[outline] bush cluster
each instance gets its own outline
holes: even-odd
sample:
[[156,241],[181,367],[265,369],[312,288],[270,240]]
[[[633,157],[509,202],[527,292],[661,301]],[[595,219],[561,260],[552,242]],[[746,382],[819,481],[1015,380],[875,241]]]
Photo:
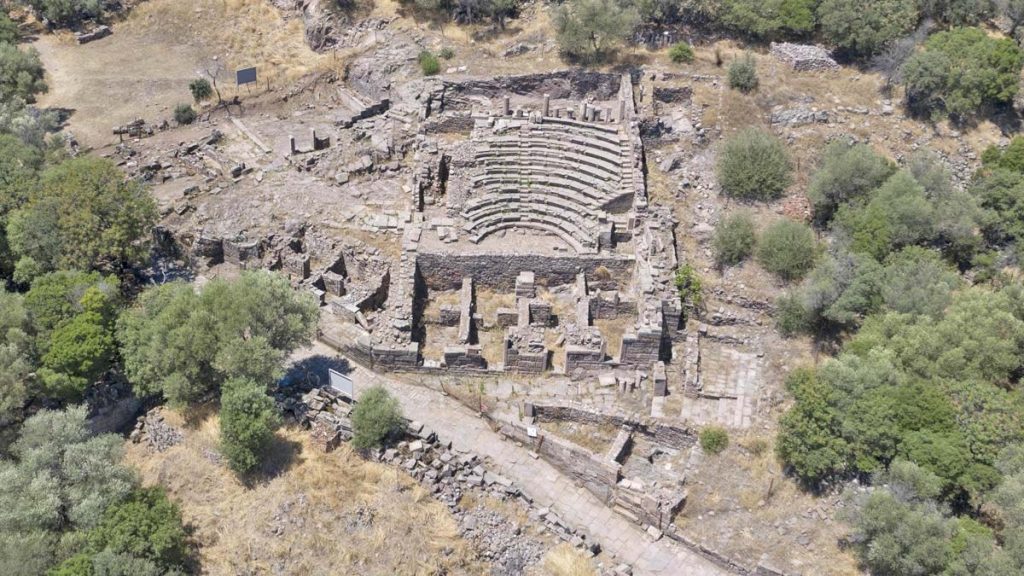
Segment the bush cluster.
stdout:
[[791,164],[783,144],[768,132],[757,128],[748,128],[725,140],[721,148],[716,168],[719,183],[725,195],[743,200],[754,201],[767,201],[780,198],[791,183]]

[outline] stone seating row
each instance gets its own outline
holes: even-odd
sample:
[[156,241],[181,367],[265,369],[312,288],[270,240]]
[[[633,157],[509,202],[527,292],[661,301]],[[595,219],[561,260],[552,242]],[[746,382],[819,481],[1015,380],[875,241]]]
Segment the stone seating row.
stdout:
[[478,158],[492,156],[494,152],[529,156],[539,153],[561,153],[576,159],[581,159],[603,170],[613,174],[620,173],[624,167],[632,165],[631,158],[618,152],[614,153],[581,144],[570,139],[553,141],[546,138],[515,137],[488,141],[477,149],[475,156]]
[[564,117],[545,116],[540,124],[552,124],[606,133],[615,134],[620,134],[620,129],[617,124],[605,124],[571,119]]
[[[573,222],[575,227],[579,223],[589,226],[599,220],[599,213],[590,207],[583,206],[561,195],[556,190],[549,194],[522,195],[517,193],[495,194],[481,197],[468,201],[463,210],[463,216],[471,221],[483,215],[503,210],[514,210],[521,206],[528,206],[532,209],[554,214],[560,217],[564,214],[567,220]],[[589,230],[586,235],[590,235]]]
[[611,141],[593,137],[593,135],[567,131],[532,128],[528,130],[521,130],[517,136],[520,140],[535,139],[541,139],[558,142],[572,141],[583,146],[618,156],[629,148],[621,141]]
[[463,228],[474,235],[478,241],[490,234],[499,230],[516,226],[537,228],[554,233],[572,246],[578,252],[589,251],[596,247],[596,235],[590,233],[586,230],[576,225],[573,221],[545,211],[534,205],[522,204],[515,209],[505,207],[480,215]]
[[556,165],[585,172],[603,180],[620,180],[623,167],[611,166],[604,162],[595,161],[587,156],[548,148],[523,150],[519,148],[511,147],[509,148],[492,148],[478,152],[475,158],[478,164],[491,165],[523,165],[533,163],[537,164]]
[[608,145],[616,147],[622,147],[626,142],[618,132],[613,133],[609,133],[580,128],[541,123],[539,124],[529,124],[521,129],[523,134],[537,133],[540,134],[548,134],[558,137],[569,135],[586,139],[602,145]]
[[511,148],[520,148],[525,150],[548,149],[575,151],[586,154],[592,157],[603,159],[613,166],[618,166],[631,159],[627,149],[620,146],[597,145],[592,141],[576,136],[564,134],[533,134],[521,133],[519,134],[487,138],[480,141],[483,145],[480,149],[495,147],[506,149]]
[[513,193],[498,195],[491,195],[471,200],[463,210],[463,216],[471,221],[486,214],[508,210],[524,210],[548,214],[568,222],[570,226],[584,230],[581,236],[588,237],[592,235],[596,229],[596,224],[601,218],[601,214],[577,203],[567,201],[567,199],[554,194],[536,194],[528,195]]
[[534,167],[506,166],[498,168],[492,167],[473,178],[473,184],[476,189],[483,189],[485,193],[496,187],[505,190],[512,188],[526,193],[539,184],[544,184],[554,187],[564,187],[572,191],[573,195],[592,202],[596,206],[602,204],[609,198],[614,196],[622,190],[619,182],[604,182],[595,180],[582,173],[574,173],[562,170],[557,171]]

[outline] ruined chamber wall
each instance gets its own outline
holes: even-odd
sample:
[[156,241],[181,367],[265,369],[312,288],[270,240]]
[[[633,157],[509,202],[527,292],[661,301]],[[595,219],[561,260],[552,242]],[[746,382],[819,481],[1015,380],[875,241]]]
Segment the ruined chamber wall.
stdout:
[[589,98],[600,100],[613,100],[620,94],[621,76],[615,73],[606,73],[576,69],[533,74],[483,78],[444,83],[444,110],[467,109],[472,105],[467,97],[478,96],[497,98],[507,95],[531,96],[539,98],[543,94],[547,94],[554,99],[568,99],[581,100]]
[[470,254],[443,252],[419,252],[417,258],[418,270],[430,290],[456,290],[460,288],[464,277],[471,277],[477,286],[504,292],[514,291],[516,278],[521,271],[533,271],[538,285],[554,286],[574,283],[580,271],[592,277],[600,267],[606,269],[618,283],[621,290],[626,290],[632,280],[635,264],[634,256],[627,255],[552,255],[521,253]]

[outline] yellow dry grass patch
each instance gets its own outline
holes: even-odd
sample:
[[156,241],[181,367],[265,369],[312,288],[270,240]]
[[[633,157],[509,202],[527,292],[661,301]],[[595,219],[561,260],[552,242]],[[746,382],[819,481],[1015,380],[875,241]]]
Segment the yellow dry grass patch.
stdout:
[[596,576],[597,573],[591,559],[584,556],[582,552],[566,543],[562,543],[549,551],[545,556],[543,562],[544,571],[550,576]]
[[334,63],[332,57],[316,54],[305,43],[303,22],[297,18],[285,20],[274,6],[263,0],[155,0],[138,5],[122,26],[133,33],[167,41],[189,37],[191,43],[198,46],[211,58],[215,56],[225,64],[226,72],[221,90],[233,94],[233,70],[248,66],[257,66],[261,86],[268,78],[274,86],[294,80],[312,72],[326,69]]
[[[213,457],[217,444],[218,426],[216,416],[211,416],[186,429],[184,442],[160,454],[142,445],[128,445],[125,461],[139,471],[145,485],[161,484],[181,507],[185,521],[194,528],[204,574],[274,574],[317,575],[340,574],[479,574],[484,568],[474,561],[448,510],[405,474],[393,468],[364,460],[345,446],[327,455],[310,446],[305,432],[289,428],[279,432],[271,466],[279,470],[246,486]],[[183,425],[180,418],[165,410],[169,423]]]

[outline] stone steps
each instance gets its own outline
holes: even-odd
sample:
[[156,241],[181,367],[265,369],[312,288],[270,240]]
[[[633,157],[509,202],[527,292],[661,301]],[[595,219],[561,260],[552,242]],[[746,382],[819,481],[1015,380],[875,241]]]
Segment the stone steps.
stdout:
[[503,172],[476,177],[473,181],[476,188],[484,192],[479,198],[504,197],[513,194],[529,197],[549,196],[553,194],[581,207],[586,212],[596,212],[606,201],[615,196],[612,190],[600,195],[594,188],[561,176],[530,173]]
[[474,240],[478,242],[488,235],[499,230],[515,227],[536,228],[550,232],[563,239],[578,252],[592,252],[596,247],[596,242],[594,238],[569,222],[554,218],[549,214],[541,211],[531,210],[522,211],[505,211],[487,215],[474,221],[467,226],[467,231],[475,234]]

